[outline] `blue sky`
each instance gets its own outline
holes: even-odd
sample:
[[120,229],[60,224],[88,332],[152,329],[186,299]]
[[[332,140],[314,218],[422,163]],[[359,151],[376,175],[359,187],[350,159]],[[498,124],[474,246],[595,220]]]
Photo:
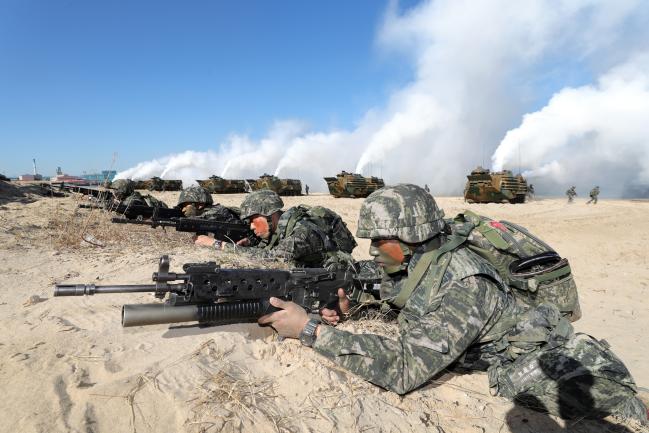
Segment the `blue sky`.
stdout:
[[117,169],[123,169],[140,161],[179,151],[215,149],[232,131],[254,137],[263,134],[275,120],[299,118],[317,129],[348,128],[370,108],[381,103],[390,91],[410,78],[411,70],[404,62],[389,61],[375,49],[374,37],[387,2],[372,0],[311,2],[297,1],[191,1],[61,1],[1,0],[0,5],[0,146],[3,150],[0,173],[15,175],[31,172],[31,158],[36,156],[40,172],[49,176],[58,165],[73,174],[109,167],[113,152],[118,152]]
[[251,178],[265,172],[303,179],[314,192],[327,189],[323,179],[342,169],[383,176],[388,184],[401,182],[428,183],[436,194],[461,194],[468,172],[478,164],[525,172],[541,194],[562,193],[579,172],[578,189],[601,185],[604,195],[624,195],[628,188],[649,184],[649,122],[649,3],[642,0],[597,1],[539,0],[521,2],[460,0],[248,1],[178,1],[0,0],[0,172],[10,176],[31,172],[31,158],[37,157],[40,174],[51,175],[59,165],[70,175],[110,168],[114,152],[119,176],[140,179],[158,175],[190,183],[213,174],[236,178]]

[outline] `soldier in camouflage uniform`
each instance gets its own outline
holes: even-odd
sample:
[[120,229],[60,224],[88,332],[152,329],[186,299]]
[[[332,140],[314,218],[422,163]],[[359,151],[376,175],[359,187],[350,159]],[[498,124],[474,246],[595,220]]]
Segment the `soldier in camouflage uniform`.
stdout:
[[192,186],[182,190],[179,196],[178,202],[176,207],[181,210],[185,217],[190,217],[227,222],[241,223],[239,216],[239,208],[234,208],[226,207],[220,204],[214,204],[211,194],[204,188],[200,186]]
[[237,245],[218,242],[206,236],[197,236],[196,245],[213,246],[219,250],[224,250],[240,252],[252,257],[262,259],[278,259],[288,261],[291,265],[299,267],[328,267],[351,261],[351,256],[333,251],[329,238],[315,223],[305,218],[296,221],[292,219],[297,207],[282,211],[284,203],[277,193],[269,190],[259,190],[249,194],[241,205],[241,219],[248,221],[260,243],[253,247],[248,245],[248,239],[240,240]]
[[132,194],[135,190],[135,185],[133,181],[129,179],[118,179],[120,180],[113,181],[110,186],[113,190],[113,194],[116,200],[121,201],[125,199]]
[[[453,245],[440,209],[431,195],[416,185],[403,184],[375,191],[361,206],[357,237],[372,239],[370,253],[386,272],[381,288],[382,301],[398,311],[399,332],[395,339],[369,334],[355,334],[310,320],[302,308],[291,302],[271,297],[271,304],[283,310],[260,318],[258,323],[273,326],[281,336],[300,339],[303,343],[359,376],[383,388],[402,394],[417,389],[451,366],[464,369],[487,370],[491,394],[505,397],[566,418],[599,417],[614,413],[646,422],[646,408],[636,396],[636,387],[626,367],[608,348],[606,344],[584,334],[575,334],[571,325],[554,304],[543,303],[535,307],[526,307],[516,303],[512,293],[494,267],[464,244]],[[323,319],[330,324],[342,319],[334,310],[322,310]],[[340,288],[338,305],[343,313],[349,310],[349,300]]]
[[135,182],[129,179],[120,179],[111,183],[114,190],[114,197],[118,200],[120,205],[130,206],[132,205],[152,207],[157,207],[168,208],[168,206],[163,202],[157,199],[149,194],[143,195],[136,191],[135,190]]
[[572,203],[574,199],[575,196],[577,196],[576,190],[576,186],[572,186],[566,191],[566,195],[568,196],[568,203]]
[[589,204],[592,202],[593,204],[597,204],[598,200],[598,196],[600,192],[600,190],[599,186],[595,186],[590,192],[589,194],[590,196],[590,200],[585,204]]

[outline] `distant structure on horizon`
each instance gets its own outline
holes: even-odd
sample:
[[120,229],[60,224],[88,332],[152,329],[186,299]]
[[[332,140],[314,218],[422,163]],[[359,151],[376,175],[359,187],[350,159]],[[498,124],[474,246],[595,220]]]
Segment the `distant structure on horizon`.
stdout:
[[70,175],[63,172],[60,166],[57,167],[56,176],[50,178],[50,182],[62,182],[80,185],[98,185],[103,183],[107,178],[110,182],[116,175],[116,170],[104,170],[100,173],[84,174],[80,176]]
[[85,174],[81,175],[81,178],[85,179],[92,183],[103,184],[107,180],[112,181],[116,175],[116,170],[103,170],[99,173]]
[[19,180],[24,181],[38,181],[43,179],[42,175],[38,174],[37,172],[36,163],[36,159],[34,158],[32,159],[33,163],[33,174],[27,174],[21,175],[19,176]]

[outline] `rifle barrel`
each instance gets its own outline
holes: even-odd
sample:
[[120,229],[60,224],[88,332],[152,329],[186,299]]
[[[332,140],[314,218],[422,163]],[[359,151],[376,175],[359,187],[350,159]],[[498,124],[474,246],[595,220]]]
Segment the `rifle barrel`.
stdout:
[[131,224],[144,225],[153,226],[154,224],[155,223],[149,220],[144,220],[130,219],[122,217],[114,217],[111,219],[112,223],[127,224]]
[[93,284],[56,284],[54,291],[54,296],[79,296],[112,293],[127,293],[150,292],[156,292],[156,285],[119,285],[97,286]]

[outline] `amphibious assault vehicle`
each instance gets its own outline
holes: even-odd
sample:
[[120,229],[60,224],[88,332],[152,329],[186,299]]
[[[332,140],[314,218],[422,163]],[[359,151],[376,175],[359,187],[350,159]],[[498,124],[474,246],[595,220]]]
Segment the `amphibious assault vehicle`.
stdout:
[[248,191],[245,180],[241,180],[225,179],[221,177],[213,175],[206,180],[197,180],[198,184],[209,192],[219,194],[244,193]]
[[498,172],[492,172],[479,166],[475,169],[467,176],[468,180],[465,187],[464,194],[465,200],[470,203],[524,203],[527,191],[527,183],[523,176],[519,174],[514,176],[510,170],[505,170]]
[[264,189],[268,189],[274,191],[279,195],[288,196],[297,196],[302,195],[302,185],[300,180],[294,179],[281,179],[276,176],[265,174],[258,179],[248,179],[247,181],[253,191]]
[[385,186],[383,179],[375,177],[364,177],[360,174],[344,172],[345,170],[333,177],[325,177],[324,180],[326,181],[330,194],[337,198],[343,197],[356,198],[364,198],[376,190]]
[[178,191],[182,190],[182,180],[164,180],[158,177],[153,177],[148,180],[144,180],[136,181],[135,189],[146,189],[150,191]]

